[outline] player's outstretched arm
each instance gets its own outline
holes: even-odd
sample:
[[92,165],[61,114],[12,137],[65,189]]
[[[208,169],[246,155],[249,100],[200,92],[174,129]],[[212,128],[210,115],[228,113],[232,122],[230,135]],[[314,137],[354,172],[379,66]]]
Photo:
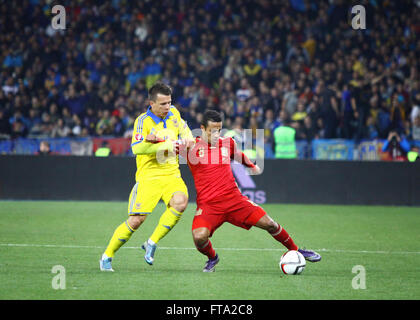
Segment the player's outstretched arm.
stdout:
[[173,142],[169,140],[165,140],[157,137],[153,134],[150,134],[146,136],[146,138],[142,141],[136,142],[132,144],[132,150],[133,154],[140,155],[145,155],[156,154],[158,151],[163,150],[173,150],[174,146]]
[[256,166],[244,153],[237,148],[237,145],[235,141],[231,138],[230,137],[230,141],[231,159],[232,159],[236,161],[249,168],[254,169]]
[[255,166],[250,168],[252,173],[255,175],[258,175],[262,173],[262,171],[258,165],[253,165]]
[[238,149],[235,140],[234,141],[231,137],[230,145],[231,143],[231,159],[232,159],[240,163],[250,169],[250,170],[254,175],[258,175],[262,173],[262,171],[260,167],[252,162],[243,152]]

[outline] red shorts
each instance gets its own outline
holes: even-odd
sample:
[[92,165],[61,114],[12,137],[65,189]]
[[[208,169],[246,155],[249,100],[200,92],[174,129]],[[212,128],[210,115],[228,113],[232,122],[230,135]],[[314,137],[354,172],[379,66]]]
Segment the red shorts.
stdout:
[[210,231],[210,238],[215,230],[221,226],[224,222],[228,222],[234,225],[248,230],[258,222],[266,213],[262,208],[248,199],[248,197],[241,195],[242,196],[237,196],[231,199],[226,199],[223,201],[200,204],[197,206],[197,210],[194,219],[193,218],[192,230],[204,227]]

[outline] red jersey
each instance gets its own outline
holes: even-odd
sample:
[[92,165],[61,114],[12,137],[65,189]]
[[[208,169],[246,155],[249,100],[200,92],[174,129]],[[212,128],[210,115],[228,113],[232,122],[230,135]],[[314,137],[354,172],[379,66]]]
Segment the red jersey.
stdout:
[[248,167],[253,167],[255,166],[241,151],[237,150],[235,141],[231,137],[223,138],[219,138],[218,142],[214,147],[197,136],[195,145],[188,153],[187,161],[193,176],[197,193],[197,205],[214,201],[220,201],[237,196],[242,196],[238,187],[231,169],[231,163],[234,159]]

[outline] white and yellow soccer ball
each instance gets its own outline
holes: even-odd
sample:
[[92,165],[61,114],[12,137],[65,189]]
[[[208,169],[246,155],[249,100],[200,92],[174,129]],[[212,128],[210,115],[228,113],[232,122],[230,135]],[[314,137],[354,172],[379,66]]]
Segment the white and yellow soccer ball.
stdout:
[[302,254],[299,252],[295,250],[289,250],[281,256],[279,264],[280,268],[284,274],[290,275],[294,275],[301,274],[304,270],[306,265],[306,261]]

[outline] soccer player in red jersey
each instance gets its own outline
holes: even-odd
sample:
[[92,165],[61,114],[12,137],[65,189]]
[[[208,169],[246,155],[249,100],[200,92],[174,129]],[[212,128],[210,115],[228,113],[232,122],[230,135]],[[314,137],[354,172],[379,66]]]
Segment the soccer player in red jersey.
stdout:
[[199,252],[209,257],[202,272],[213,272],[216,265],[219,261],[219,257],[213,248],[209,239],[213,234],[225,221],[234,225],[248,230],[253,226],[266,230],[273,238],[281,243],[289,250],[297,250],[302,253],[306,260],[316,262],[321,260],[321,256],[314,251],[299,248],[284,228],[270,217],[264,210],[241,193],[237,185],[230,166],[232,159],[251,169],[256,175],[261,172],[260,168],[248,159],[246,155],[237,149],[235,141],[229,137],[224,138],[220,137],[222,126],[222,119],[220,114],[213,110],[209,110],[204,113],[201,126],[202,136],[197,138],[194,146],[188,150],[180,150],[181,155],[186,158],[194,179],[197,195],[197,208],[192,227],[192,232],[195,245]]

